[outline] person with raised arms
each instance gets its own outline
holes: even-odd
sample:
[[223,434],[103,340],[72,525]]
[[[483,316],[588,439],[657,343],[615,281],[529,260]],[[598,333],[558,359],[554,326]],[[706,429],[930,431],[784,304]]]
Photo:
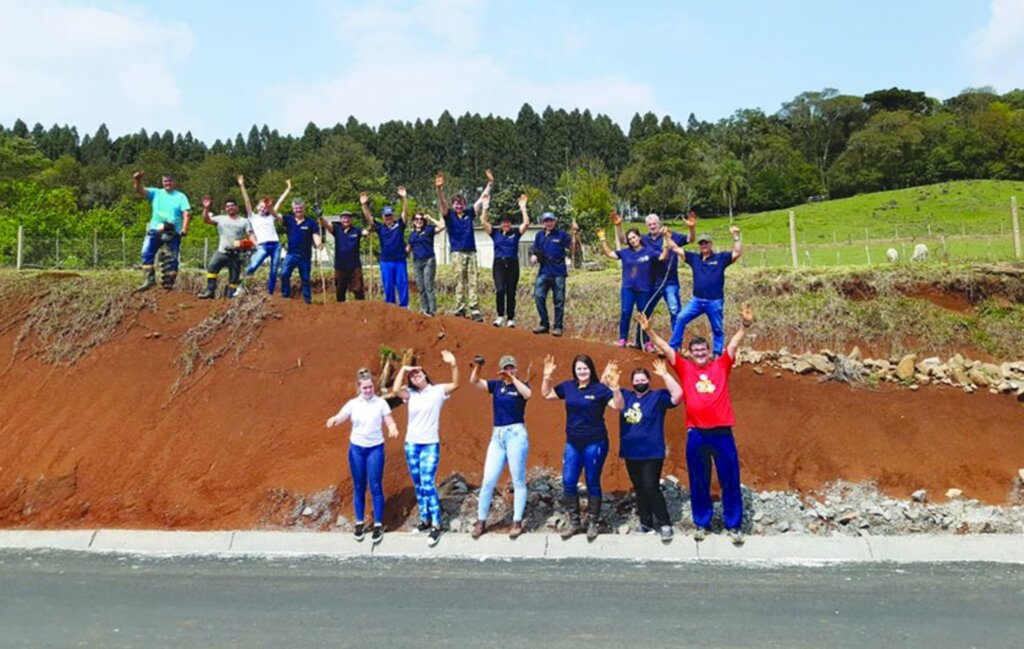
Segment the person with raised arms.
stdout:
[[748,304],[741,307],[741,325],[728,344],[724,354],[713,359],[706,340],[700,337],[691,338],[688,347],[691,359],[683,358],[670,344],[653,332],[649,320],[642,314],[637,314],[636,320],[676,372],[682,389],[685,406],[687,435],[686,456],[696,541],[703,540],[709,530],[713,511],[710,488],[712,461],[715,467],[722,495],[724,525],[733,543],[737,545],[744,543],[742,530],[743,506],[739,461],[733,431],[735,419],[729,388],[729,380],[739,347],[755,318]]
[[418,291],[421,311],[424,315],[432,316],[436,314],[437,309],[436,296],[436,256],[434,248],[434,240],[436,235],[446,230],[445,221],[433,219],[429,214],[417,212],[413,217],[406,250],[412,254],[413,260],[414,275]]
[[380,242],[380,266],[385,302],[407,308],[409,303],[408,271],[406,261],[406,251],[405,234],[407,210],[407,190],[401,186],[396,189],[402,204],[400,216],[396,219],[392,205],[385,205],[382,210],[382,223],[375,222],[374,217],[368,206],[369,194],[365,191],[360,193],[359,200],[368,229],[375,231]]
[[250,222],[247,218],[239,215],[238,205],[234,199],[227,199],[224,208],[225,213],[215,216],[211,214],[212,201],[209,196],[204,196],[202,203],[202,216],[204,223],[217,227],[219,238],[217,250],[211,257],[207,266],[207,284],[205,290],[198,295],[199,299],[211,299],[215,297],[219,271],[226,267],[228,271],[228,286],[224,293],[223,297],[234,297],[240,284],[243,261],[241,256],[245,250],[255,247],[256,241]]
[[636,495],[636,510],[639,521],[637,532],[643,534],[659,533],[663,542],[669,542],[674,535],[664,497],[660,487],[661,472],[666,454],[665,433],[664,429],[667,410],[674,408],[683,398],[681,387],[667,370],[665,362],[660,358],[653,361],[654,373],[662,379],[666,389],[651,390],[650,373],[646,368],[638,367],[631,372],[632,390],[622,390],[624,407],[620,414],[620,438],[619,455],[624,461]]
[[506,355],[499,360],[498,379],[486,380],[479,377],[482,367],[482,359],[477,359],[472,366],[470,384],[492,394],[493,429],[485,460],[478,504],[478,518],[472,530],[472,538],[477,539],[487,530],[487,520],[495,488],[507,460],[514,491],[512,528],[509,533],[510,538],[517,539],[523,532],[523,520],[527,498],[526,475],[526,460],[529,446],[528,435],[525,423],[525,407],[532,394],[530,387],[518,377],[518,365],[514,356]]
[[585,474],[588,499],[587,540],[592,541],[598,537],[603,499],[600,479],[609,448],[608,434],[604,419],[605,408],[621,410],[625,404],[618,384],[620,376],[617,363],[609,361],[603,373],[601,382],[597,381],[594,362],[588,355],[579,354],[572,361],[573,378],[553,386],[553,376],[556,369],[555,358],[551,355],[545,356],[541,392],[542,398],[550,400],[561,399],[565,401],[566,419],[566,442],[563,458],[563,504],[569,518],[561,535],[564,541],[583,531],[577,485],[581,472]]
[[287,179],[285,190],[274,204],[269,197],[262,198],[254,212],[245,183],[244,176],[239,175],[237,179],[245,205],[247,214],[257,242],[257,249],[251,258],[245,272],[245,277],[253,276],[265,260],[269,260],[269,271],[267,283],[267,292],[272,295],[275,289],[281,260],[279,237],[275,225],[281,222],[282,218],[278,210],[291,190],[291,181]]
[[191,207],[187,196],[177,189],[174,177],[170,174],[162,174],[162,188],[144,188],[142,182],[143,172],[137,171],[132,175],[134,191],[151,203],[151,214],[141,252],[141,266],[145,275],[143,284],[137,287],[136,291],[145,291],[156,284],[155,259],[159,248],[166,245],[168,258],[161,269],[161,283],[163,288],[172,289],[178,272],[181,238],[187,235],[191,218]]
[[386,425],[389,438],[398,438],[398,430],[391,413],[391,409],[382,397],[377,395],[372,376],[368,369],[359,369],[356,380],[358,396],[346,402],[338,412],[327,420],[326,425],[329,429],[351,419],[352,425],[348,455],[348,460],[353,483],[353,499],[355,520],[354,533],[356,541],[362,541],[365,533],[365,497],[368,484],[371,492],[373,509],[373,521],[372,540],[374,544],[381,542],[384,533],[383,522],[385,500],[383,491],[384,443],[382,428]]
[[515,327],[516,295],[520,275],[519,252],[519,241],[527,230],[530,222],[527,207],[528,198],[526,194],[521,194],[518,203],[522,221],[518,226],[512,226],[512,215],[502,214],[499,228],[494,228],[489,221],[488,214],[490,195],[482,198],[481,224],[484,231],[493,241],[494,257],[492,271],[496,294],[496,308],[497,316],[492,325],[498,327]]
[[715,252],[712,247],[712,240],[709,234],[702,234],[697,239],[699,252],[688,251],[680,247],[670,238],[665,238],[665,245],[669,247],[674,254],[684,259],[685,263],[691,267],[693,275],[693,295],[674,325],[669,344],[678,350],[682,344],[686,326],[693,320],[704,313],[708,319],[713,333],[713,352],[716,357],[721,355],[725,344],[724,319],[724,288],[726,268],[740,258],[743,253],[739,228],[731,225],[729,229],[733,240],[733,249],[728,252]]
[[[604,254],[611,259],[622,261],[622,277],[620,291],[619,339],[616,346],[622,347],[626,346],[634,310],[643,313],[651,298],[653,268],[656,261],[662,261],[667,258],[669,251],[666,246],[658,254],[651,248],[645,245],[637,229],[631,228],[626,234],[627,247],[613,251],[607,246],[605,229],[597,229],[597,235]],[[635,346],[651,352],[650,345],[638,328]]]
[[415,487],[421,522],[416,531],[428,531],[428,545],[433,546],[438,543],[442,530],[440,501],[436,485],[436,473],[440,456],[439,423],[441,410],[444,403],[459,386],[459,373],[455,357],[449,350],[442,350],[441,358],[451,369],[451,382],[438,385],[433,384],[421,366],[402,366],[396,374],[392,392],[408,404],[408,419],[405,442],[405,453],[411,477]]
[[457,317],[469,317],[478,322],[483,321],[478,299],[478,264],[475,237],[473,230],[477,212],[481,211],[483,196],[490,196],[494,180],[492,170],[486,169],[487,183],[479,199],[471,206],[467,206],[465,197],[458,193],[449,205],[444,192],[445,177],[442,173],[435,176],[435,186],[437,194],[439,210],[447,227],[452,263],[456,275],[455,298],[456,305],[454,313]]
[[354,214],[348,210],[343,210],[339,216],[338,221],[330,221],[321,215],[318,220],[323,232],[330,232],[335,241],[334,270],[336,302],[345,302],[350,291],[356,300],[365,300],[365,289],[360,252],[360,245],[363,239],[370,236],[370,230],[357,227],[353,223]]
[[312,303],[311,275],[313,248],[322,249],[322,240],[317,222],[305,216],[305,203],[300,199],[293,199],[292,204],[292,212],[283,216],[282,221],[287,232],[287,252],[281,271],[281,297],[291,298],[291,275],[297,269],[300,277],[303,300],[307,305]]

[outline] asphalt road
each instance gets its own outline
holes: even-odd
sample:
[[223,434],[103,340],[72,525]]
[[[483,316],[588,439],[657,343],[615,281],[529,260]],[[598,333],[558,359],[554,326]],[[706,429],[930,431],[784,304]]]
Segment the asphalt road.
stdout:
[[52,552],[0,551],[0,647],[433,647],[795,647],[1018,647],[1024,634],[1024,566],[983,564],[869,565],[799,567],[675,564],[583,561],[480,561],[178,558],[168,559]]

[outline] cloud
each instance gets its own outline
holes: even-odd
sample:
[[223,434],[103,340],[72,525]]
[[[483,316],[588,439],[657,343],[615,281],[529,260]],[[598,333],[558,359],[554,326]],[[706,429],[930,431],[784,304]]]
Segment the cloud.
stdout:
[[972,71],[972,82],[976,85],[991,85],[1002,91],[1024,86],[1024,70],[1021,66],[1021,62],[1024,58],[1024,4],[1018,0],[992,0],[990,20],[986,26],[972,35],[967,41],[966,48]]
[[548,43],[549,35],[513,25],[492,24],[487,2],[463,0],[421,0],[401,5],[380,2],[344,9],[325,9],[337,37],[346,44],[332,61],[323,61],[328,71],[325,79],[308,83],[293,83],[267,91],[267,100],[278,104],[279,122],[289,132],[300,132],[310,120],[323,127],[345,121],[350,114],[372,125],[393,119],[413,121],[419,118],[435,118],[446,110],[457,116],[467,112],[515,117],[524,102],[541,112],[545,107],[588,108],[593,112],[606,114],[625,125],[636,111],[660,110],[652,89],[621,74],[597,71],[579,75],[580,66],[559,66],[559,58],[583,52],[589,40],[581,30]]
[[18,116],[30,123],[69,123],[88,130],[104,122],[115,132],[182,122],[183,94],[174,73],[175,65],[191,54],[194,41],[191,31],[183,25],[156,18],[131,9],[108,9],[71,3],[65,0],[38,0],[31,2],[0,0],[0,41],[5,45],[0,52],[0,90],[4,98],[0,113],[0,120],[8,125]]

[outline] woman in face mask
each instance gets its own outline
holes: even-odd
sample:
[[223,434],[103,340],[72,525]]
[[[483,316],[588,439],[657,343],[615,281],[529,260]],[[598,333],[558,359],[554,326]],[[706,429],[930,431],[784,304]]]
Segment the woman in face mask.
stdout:
[[653,363],[654,373],[661,378],[667,389],[651,390],[650,374],[646,368],[635,368],[631,375],[632,390],[622,390],[624,407],[620,415],[620,457],[624,459],[636,496],[637,515],[639,519],[638,534],[651,534],[657,531],[664,542],[671,541],[673,534],[665,501],[660,488],[661,471],[666,453],[664,429],[666,411],[676,406],[682,399],[683,394],[679,383],[668,373],[664,360],[656,359]]

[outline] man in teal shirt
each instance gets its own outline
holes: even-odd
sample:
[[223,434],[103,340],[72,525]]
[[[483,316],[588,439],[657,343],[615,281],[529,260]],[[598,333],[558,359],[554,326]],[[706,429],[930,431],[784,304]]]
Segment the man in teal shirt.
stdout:
[[157,252],[161,246],[166,246],[169,257],[162,264],[162,286],[167,289],[172,288],[178,271],[181,237],[187,234],[190,221],[190,204],[186,195],[176,189],[174,178],[169,173],[162,176],[162,188],[144,188],[142,184],[142,171],[133,173],[133,182],[136,193],[150,201],[153,209],[143,244],[141,264],[145,275],[144,283],[137,289],[141,291],[148,289],[156,284],[154,263]]

